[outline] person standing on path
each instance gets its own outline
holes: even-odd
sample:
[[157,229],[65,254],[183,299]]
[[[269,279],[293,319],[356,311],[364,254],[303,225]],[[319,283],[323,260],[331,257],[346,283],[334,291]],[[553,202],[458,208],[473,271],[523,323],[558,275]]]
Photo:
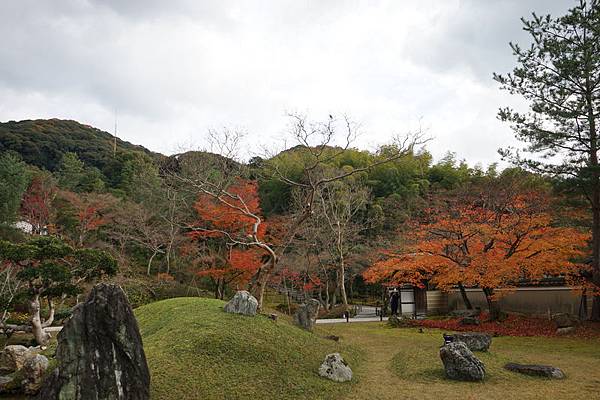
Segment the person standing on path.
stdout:
[[398,312],[399,298],[399,293],[397,289],[393,289],[391,293],[390,300],[391,315],[395,316]]

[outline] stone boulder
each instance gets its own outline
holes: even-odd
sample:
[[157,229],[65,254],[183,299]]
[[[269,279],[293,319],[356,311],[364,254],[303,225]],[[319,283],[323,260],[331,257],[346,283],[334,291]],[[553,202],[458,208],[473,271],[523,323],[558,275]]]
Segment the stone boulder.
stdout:
[[479,317],[481,314],[481,308],[479,307],[474,308],[476,309],[470,310],[455,310],[450,312],[450,315],[454,317]]
[[247,315],[248,316],[255,316],[257,311],[258,303],[257,299],[253,296],[247,291],[238,291],[234,296],[224,307],[224,311],[230,313]]
[[397,328],[411,327],[412,326],[411,321],[410,319],[399,316],[393,315],[388,318],[388,320],[387,324],[392,327]]
[[294,320],[295,324],[306,330],[311,331],[315,323],[320,307],[320,302],[315,299],[309,299],[306,303],[299,306],[294,316]]
[[576,328],[573,326],[569,326],[571,327],[567,327],[557,328],[556,333],[558,335],[565,335],[570,334],[574,332]]
[[480,325],[480,320],[478,317],[474,316],[467,316],[463,318],[462,318],[459,323],[464,326],[476,326]]
[[7,345],[0,353],[0,374],[8,374],[16,371],[22,368],[25,362],[27,356],[29,352],[29,348],[21,345]]
[[492,336],[486,333],[472,332],[465,332],[463,333],[459,333],[453,334],[453,341],[465,343],[470,351],[488,351],[492,341]]
[[48,359],[42,355],[37,354],[29,357],[26,360],[21,371],[24,378],[22,382],[22,388],[24,393],[29,395],[36,394],[39,390],[43,382],[44,375],[49,365]]
[[556,325],[557,328],[566,328],[575,326],[579,324],[580,320],[577,316],[571,314],[565,313],[561,313],[557,314],[553,314],[552,319]]
[[566,374],[560,369],[552,366],[542,365],[528,365],[513,363],[508,363],[503,367],[508,370],[515,372],[532,376],[537,376],[550,378],[555,379],[564,379]]
[[334,353],[326,356],[326,357],[319,369],[319,375],[326,378],[336,382],[342,382],[351,381],[353,374],[351,369],[344,360],[339,353]]
[[468,381],[480,381],[484,379],[485,375],[485,366],[469,349],[465,343],[461,342],[451,342],[440,347],[440,357],[444,365],[445,373],[447,378],[455,380]]
[[149,400],[150,376],[136,319],[125,294],[119,286],[101,283],[94,287],[85,302],[76,307],[71,318],[58,335],[58,344],[56,352],[57,367],[44,382],[37,398],[41,400],[67,399],[72,400],[111,400],[115,399],[142,400]]

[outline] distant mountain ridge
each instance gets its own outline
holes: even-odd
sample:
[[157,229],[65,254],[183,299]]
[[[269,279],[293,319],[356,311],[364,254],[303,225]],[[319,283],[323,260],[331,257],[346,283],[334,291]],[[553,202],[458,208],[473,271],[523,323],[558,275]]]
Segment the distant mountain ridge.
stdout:
[[[0,151],[12,150],[20,154],[25,162],[52,171],[56,170],[65,152],[74,152],[88,165],[93,166],[104,172],[114,161],[115,156],[113,152],[114,136],[107,132],[72,120],[50,119],[0,122]],[[163,156],[139,145],[135,145],[117,138],[116,145],[117,152],[116,157],[121,156],[125,153],[138,152],[155,159]]]

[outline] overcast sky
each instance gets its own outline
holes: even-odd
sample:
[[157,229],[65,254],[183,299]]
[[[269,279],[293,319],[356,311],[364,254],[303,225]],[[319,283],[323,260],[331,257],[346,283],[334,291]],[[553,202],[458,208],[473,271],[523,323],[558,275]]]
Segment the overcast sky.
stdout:
[[491,77],[493,72],[508,72],[515,64],[507,42],[528,43],[518,18],[532,13],[561,15],[575,2],[564,0],[451,0],[338,1],[334,0],[245,1],[149,0],[1,0],[0,13],[0,121],[43,118],[73,119],[112,132],[116,109],[119,138],[168,154],[187,147],[204,148],[207,129],[226,127],[248,131],[248,148],[256,152],[261,145],[280,144],[287,132],[287,112],[302,112],[317,120],[347,114],[362,127],[357,147],[371,149],[396,135],[423,125],[434,139],[428,147],[437,159],[450,150],[462,158],[485,165],[498,160],[497,149],[515,142],[508,126],[496,120],[497,107],[521,103],[500,91]]

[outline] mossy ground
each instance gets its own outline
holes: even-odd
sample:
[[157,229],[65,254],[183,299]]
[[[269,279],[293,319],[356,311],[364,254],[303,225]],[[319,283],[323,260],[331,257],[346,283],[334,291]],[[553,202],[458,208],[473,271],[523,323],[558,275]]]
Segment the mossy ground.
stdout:
[[152,380],[151,388],[153,400],[222,399],[338,399],[348,393],[356,383],[335,383],[319,377],[317,371],[326,354],[339,351],[352,366],[358,365],[361,357],[360,352],[354,347],[320,338],[319,332],[309,333],[294,326],[282,315],[276,323],[263,315],[249,317],[224,313],[222,309],[224,302],[218,300],[198,298],[178,298],[158,302],[140,307],[135,312],[141,331]]
[[[323,327],[331,334],[340,335],[350,343],[361,347],[365,353],[365,360],[354,370],[360,382],[343,398],[376,400],[395,399],[485,399],[489,400],[534,399],[591,399],[600,398],[600,342],[596,339],[588,339],[533,337],[494,337],[489,353],[475,353],[486,365],[487,375],[485,380],[479,383],[457,382],[446,379],[439,356],[439,348],[442,343],[442,331],[435,329],[425,329],[423,334],[415,328],[390,328],[381,323],[363,323],[359,324],[336,324]],[[568,377],[564,380],[554,380],[524,376],[504,370],[503,365],[508,362],[549,364],[562,368]]]

